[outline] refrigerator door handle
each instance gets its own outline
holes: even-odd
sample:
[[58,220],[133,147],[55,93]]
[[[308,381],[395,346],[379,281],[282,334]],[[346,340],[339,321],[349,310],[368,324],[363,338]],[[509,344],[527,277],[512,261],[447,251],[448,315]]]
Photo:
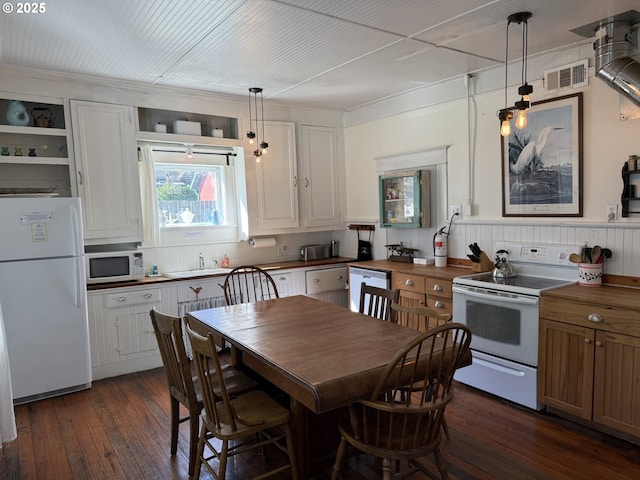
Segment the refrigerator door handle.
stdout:
[[71,204],[69,207],[71,211],[73,230],[75,242],[75,255],[84,255],[83,235],[81,209],[80,205]]
[[74,280],[76,284],[75,289],[76,294],[75,303],[76,308],[84,308],[84,297],[85,299],[84,290],[85,286],[84,279],[85,274],[84,271],[84,257],[80,256],[81,257],[75,257],[76,274]]

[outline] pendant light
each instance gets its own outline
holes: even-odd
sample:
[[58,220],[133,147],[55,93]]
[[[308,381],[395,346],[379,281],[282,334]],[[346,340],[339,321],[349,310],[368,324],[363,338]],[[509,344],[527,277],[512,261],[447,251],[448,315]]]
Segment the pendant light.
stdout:
[[[253,152],[257,162],[260,162],[261,157],[267,153],[268,144],[265,140],[264,125],[264,112],[263,97],[262,95],[263,89],[259,87],[249,88],[249,112],[250,114],[249,129],[247,136],[251,145],[255,143],[258,147]],[[260,114],[259,116],[258,103],[258,94],[260,98]],[[260,126],[262,131],[262,141],[260,141]]]
[[522,85],[518,88],[518,93],[521,97],[520,101],[515,102],[515,107],[518,111],[515,123],[517,128],[522,129],[527,126],[527,121],[526,112],[530,107],[530,95],[533,91],[533,87],[527,83],[526,76],[527,78],[528,39],[528,20],[533,15],[529,12],[520,12],[510,16],[510,19],[522,25],[522,67],[521,71],[522,77]]
[[[513,110],[518,110],[515,123],[517,128],[522,129],[527,126],[527,121],[526,112],[530,107],[531,103],[530,99],[530,95],[533,91],[533,87],[527,83],[528,33],[528,20],[533,15],[529,12],[519,12],[508,16],[506,35],[505,74],[505,107],[498,112],[498,116],[501,123],[501,135],[505,137],[509,136],[511,132],[510,120],[514,117]],[[508,55],[509,25],[514,22],[522,25],[522,66],[521,70],[522,78],[522,85],[518,88],[518,93],[521,97],[520,101],[516,101],[514,107],[507,107],[507,85]]]

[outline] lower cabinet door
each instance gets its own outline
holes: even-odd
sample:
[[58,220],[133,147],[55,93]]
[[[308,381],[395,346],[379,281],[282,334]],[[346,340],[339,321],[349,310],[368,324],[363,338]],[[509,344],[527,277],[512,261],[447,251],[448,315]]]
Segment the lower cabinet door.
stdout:
[[538,377],[538,400],[544,404],[574,415],[591,420],[592,414],[594,345],[595,330],[587,328],[541,319],[540,324]]
[[619,334],[598,331],[596,334],[593,420],[598,423],[640,438],[640,338]]

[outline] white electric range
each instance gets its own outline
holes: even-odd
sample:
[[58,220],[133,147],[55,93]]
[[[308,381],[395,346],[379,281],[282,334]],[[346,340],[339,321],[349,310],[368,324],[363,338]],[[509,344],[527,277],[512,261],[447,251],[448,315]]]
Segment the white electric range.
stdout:
[[466,324],[472,333],[473,364],[457,371],[456,380],[533,409],[541,409],[536,397],[538,350],[539,305],[540,294],[545,290],[578,283],[578,267],[568,260],[571,253],[581,253],[582,246],[503,242],[496,242],[495,251],[505,250],[509,254],[502,254],[515,269],[516,276],[509,278],[494,278],[491,272],[458,277],[453,280],[453,317],[455,321]]

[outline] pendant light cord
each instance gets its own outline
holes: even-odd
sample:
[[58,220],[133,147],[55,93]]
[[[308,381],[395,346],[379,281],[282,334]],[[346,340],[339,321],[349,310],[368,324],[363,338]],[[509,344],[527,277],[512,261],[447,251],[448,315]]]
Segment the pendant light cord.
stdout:
[[507,93],[508,71],[508,63],[509,41],[509,26],[512,21],[508,20],[506,31],[505,52],[505,76],[504,99],[504,105],[505,111],[507,108]]
[[525,19],[523,22],[523,28],[522,33],[523,37],[522,41],[523,47],[522,72],[522,85],[526,84],[527,72],[528,46],[528,23]]

